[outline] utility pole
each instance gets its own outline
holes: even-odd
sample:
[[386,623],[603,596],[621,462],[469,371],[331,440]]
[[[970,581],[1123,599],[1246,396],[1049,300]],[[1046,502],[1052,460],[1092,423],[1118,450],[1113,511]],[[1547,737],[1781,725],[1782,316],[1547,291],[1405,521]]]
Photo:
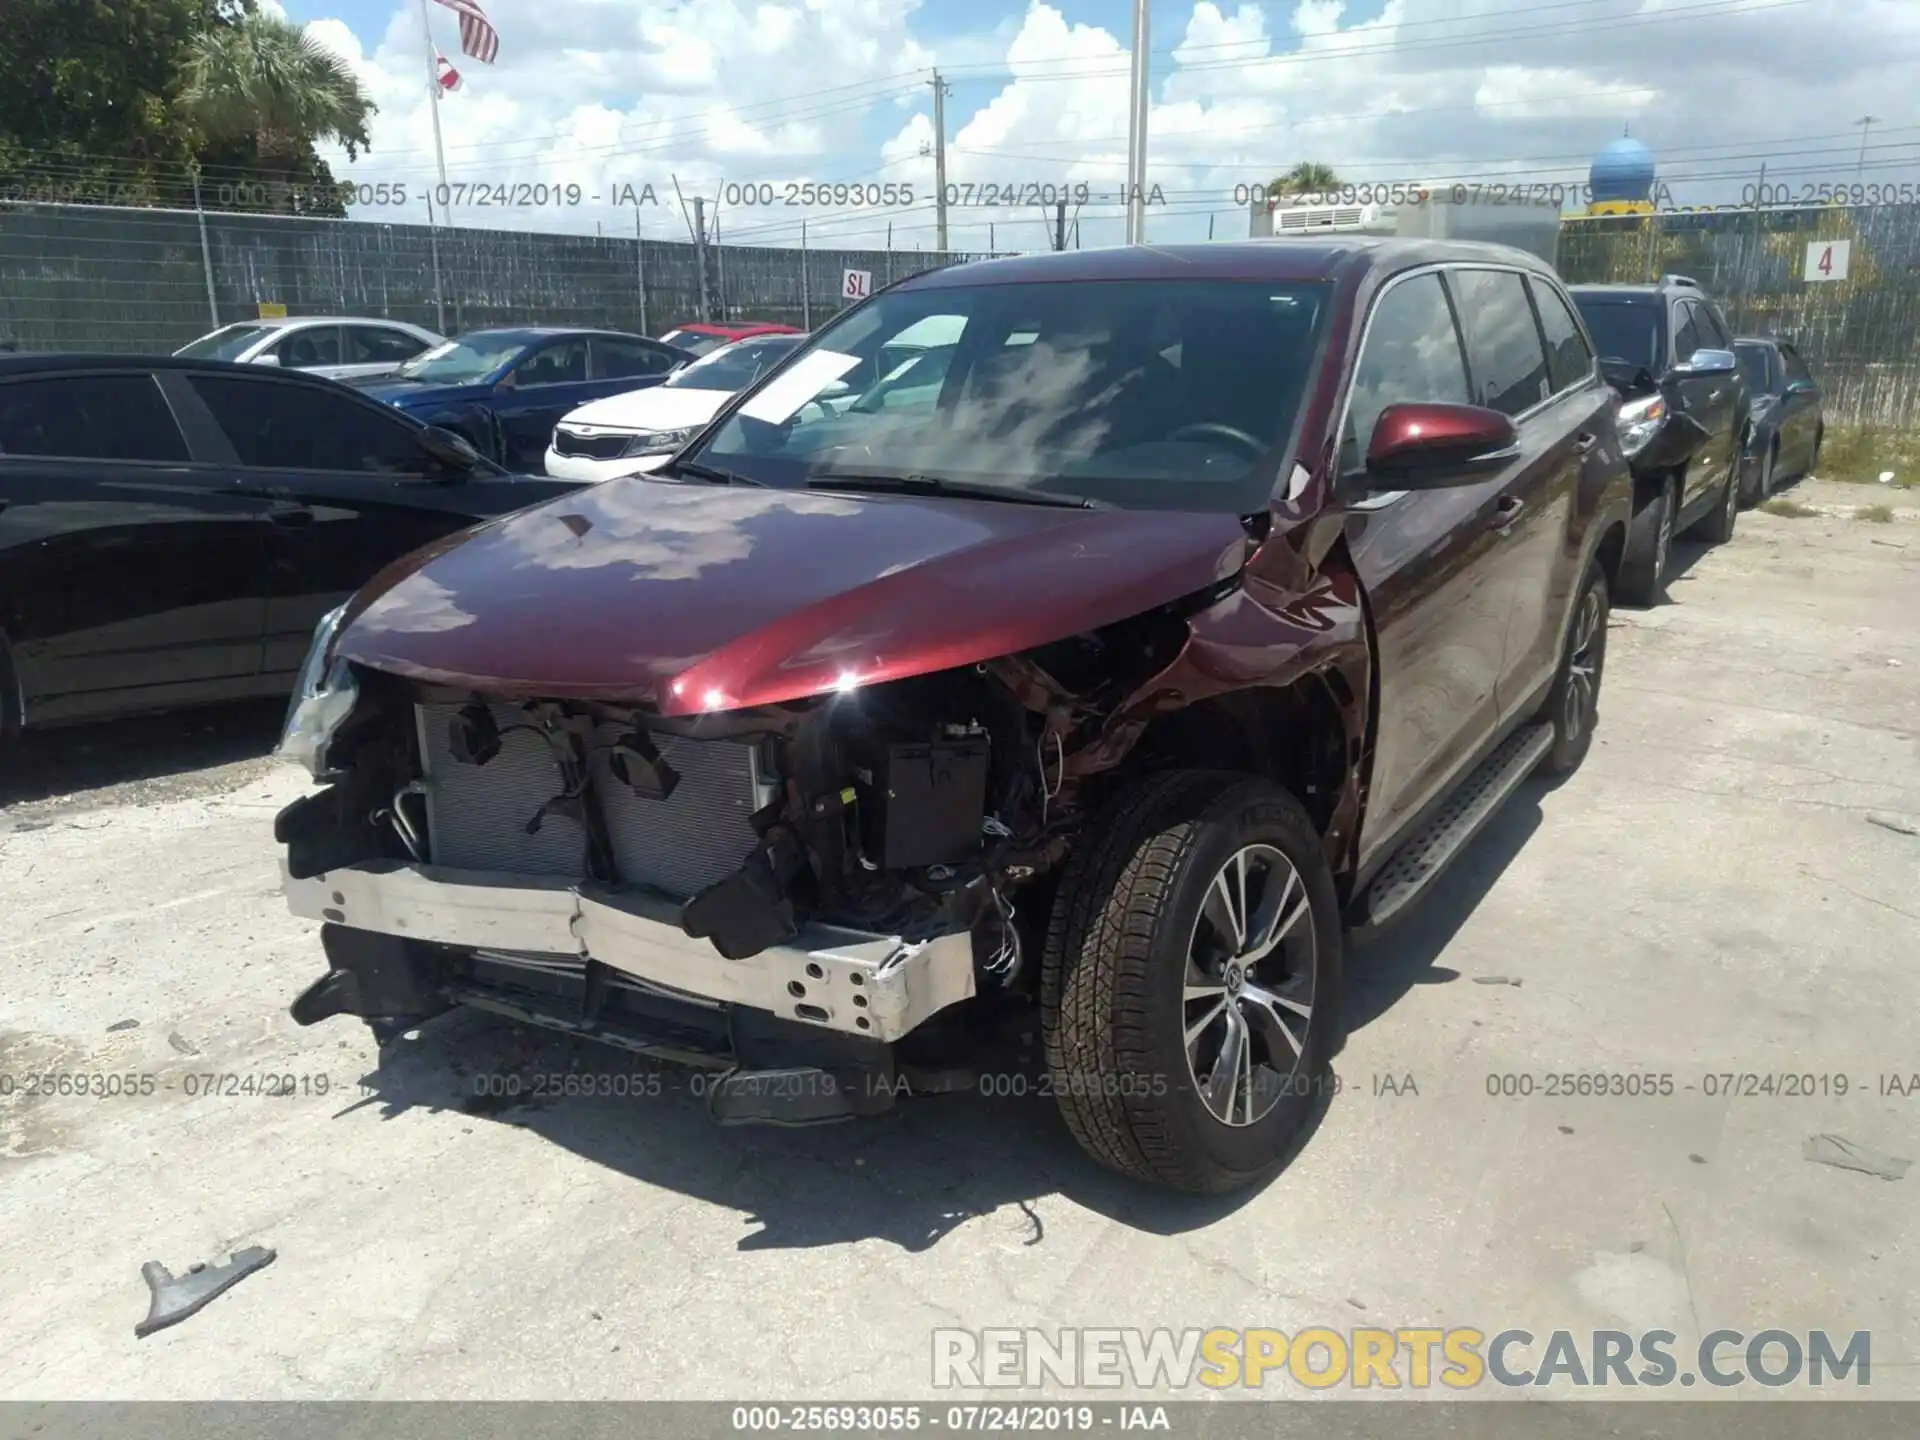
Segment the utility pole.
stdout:
[[1055,251],[1064,251],[1066,247],[1066,208],[1064,199],[1056,200],[1054,234],[1054,243],[1053,247]]
[[698,307],[700,319],[706,321],[711,319],[708,295],[706,252],[706,235],[703,197],[695,196],[692,201],[693,211],[693,227],[696,238],[697,279],[699,300]]
[[803,217],[800,222],[800,275],[802,326],[803,331],[811,332],[810,292],[807,252],[807,222]]
[[948,249],[948,225],[944,106],[944,97],[949,87],[944,83],[937,68],[932,71],[933,100],[934,152],[935,170],[937,249],[944,254]]
[[1149,0],[1133,0],[1133,15],[1126,235],[1127,244],[1144,244],[1144,206],[1149,98]]
[[1869,132],[1872,125],[1878,122],[1880,117],[1873,116],[1869,114],[1852,123],[1862,128],[1862,138],[1858,165],[1857,170],[1857,175],[1863,172]]

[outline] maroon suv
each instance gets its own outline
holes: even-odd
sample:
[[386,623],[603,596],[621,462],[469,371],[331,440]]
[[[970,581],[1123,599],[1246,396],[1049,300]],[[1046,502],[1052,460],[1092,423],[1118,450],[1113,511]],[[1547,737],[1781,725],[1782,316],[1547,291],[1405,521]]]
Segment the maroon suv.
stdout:
[[1410,902],[1529,773],[1571,771],[1590,745],[1629,491],[1608,388],[1564,288],[1539,261],[1502,247],[1343,238],[1063,253],[958,266],[899,283],[838,317],[723,412],[666,470],[600,485],[474,530],[394,565],[320,629],[282,747],[327,783],[278,817],[293,911],[320,921],[330,971],[294,1003],[296,1020],[363,1016],[383,1040],[465,1004],[723,1072],[705,1088],[721,1118],[803,1121],[878,1110],[1020,1006],[1037,1006],[1053,1094],[1082,1145],[1113,1168],[1176,1188],[1222,1191],[1270,1173],[1313,1111],[1342,1031],[1342,931],[1386,921]]

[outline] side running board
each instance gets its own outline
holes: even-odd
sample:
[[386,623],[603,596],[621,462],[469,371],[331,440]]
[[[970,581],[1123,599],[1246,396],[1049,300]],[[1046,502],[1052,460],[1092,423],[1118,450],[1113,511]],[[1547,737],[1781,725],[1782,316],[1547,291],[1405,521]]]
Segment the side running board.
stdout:
[[1359,922],[1368,927],[1383,925],[1425,891],[1535,768],[1553,745],[1553,728],[1549,723],[1522,728],[1507,739],[1460,784],[1437,813],[1401,845],[1365,891]]

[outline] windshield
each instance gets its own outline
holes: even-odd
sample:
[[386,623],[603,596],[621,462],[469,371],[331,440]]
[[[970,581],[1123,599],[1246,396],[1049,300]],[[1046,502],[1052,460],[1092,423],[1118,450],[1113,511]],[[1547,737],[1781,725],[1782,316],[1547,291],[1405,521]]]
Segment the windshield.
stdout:
[[1735,349],[1741,368],[1755,394],[1771,392],[1771,382],[1767,348],[1765,346],[1736,344]]
[[1657,377],[1665,368],[1663,361],[1664,340],[1661,305],[1576,293],[1574,299],[1592,336],[1599,357],[1642,366]]
[[765,339],[748,339],[714,351],[669,378],[662,388],[696,389],[735,393],[743,389],[798,346],[804,336],[783,336]]
[[457,340],[444,342],[400,366],[395,373],[403,378],[439,383],[457,384],[478,382],[508,364],[526,348],[527,342],[523,337],[482,332]]
[[662,342],[697,356],[704,356],[729,343],[723,336],[685,330],[673,330],[660,337]]
[[211,360],[232,361],[274,328],[260,325],[238,324],[225,327],[193,342],[175,352],[178,357]]
[[835,480],[894,477],[927,484],[944,480],[1134,508],[1245,512],[1265,507],[1274,482],[1268,451],[1287,438],[1320,340],[1329,293],[1325,285],[1243,281],[1137,280],[907,289],[883,294],[820,331],[688,458],[773,486],[832,488]]

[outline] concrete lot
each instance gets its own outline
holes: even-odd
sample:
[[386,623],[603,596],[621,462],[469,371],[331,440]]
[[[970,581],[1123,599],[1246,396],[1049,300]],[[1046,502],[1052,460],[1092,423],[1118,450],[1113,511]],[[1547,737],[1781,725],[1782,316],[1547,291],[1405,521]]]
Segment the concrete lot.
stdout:
[[[1883,1096],[1879,1076],[1920,1072],[1920,835],[1920,540],[1920,513],[1881,523],[1843,517],[1887,494],[1806,485],[1800,498],[1835,512],[1801,519],[1748,513],[1728,548],[1682,547],[1668,604],[1616,615],[1598,746],[1571,782],[1516,798],[1414,920],[1351,958],[1354,1034],[1338,1065],[1347,1085],[1292,1168],[1262,1192],[1206,1203],[1145,1193],[1083,1162],[1045,1100],[964,1095],[923,1100],[880,1120],[801,1133],[715,1129],[669,1071],[660,1095],[513,1108],[473,1100],[475,1075],[625,1065],[622,1057],[466,1016],[432,1026],[380,1071],[363,1029],[342,1020],[301,1032],[284,1007],[322,965],[314,927],[284,914],[268,823],[303,778],[264,760],[277,709],[107,727],[27,744],[0,783],[0,1073],[113,1072],[155,1077],[150,1096],[0,1100],[0,1398],[928,1397],[933,1326],[1408,1326],[1673,1329],[1686,1349],[1710,1329],[1873,1332],[1873,1395],[1920,1396],[1920,1172],[1894,1182],[1806,1162],[1802,1141],[1824,1131],[1920,1162],[1920,1097]],[[277,1246],[278,1261],[178,1327],[136,1343],[147,1259],[183,1269],[249,1243]],[[1573,1070],[1673,1075],[1666,1098],[1490,1098],[1487,1077]],[[1846,1076],[1846,1097],[1708,1096],[1703,1077],[1728,1071]],[[327,1095],[187,1097],[192,1075],[285,1073]]]

